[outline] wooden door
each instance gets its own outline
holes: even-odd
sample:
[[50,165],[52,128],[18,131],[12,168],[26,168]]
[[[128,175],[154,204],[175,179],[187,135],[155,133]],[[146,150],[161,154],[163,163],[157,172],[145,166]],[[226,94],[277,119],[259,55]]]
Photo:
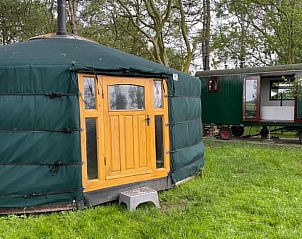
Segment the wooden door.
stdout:
[[103,77],[104,96],[105,138],[106,161],[105,180],[126,180],[122,178],[141,175],[151,174],[153,170],[152,166],[153,162],[152,152],[151,125],[150,93],[149,92],[148,81],[144,79],[108,77]]
[[81,128],[83,129],[81,133],[81,145],[83,166],[82,171],[83,184],[85,192],[131,183],[158,178],[166,177],[170,169],[169,146],[169,128],[167,90],[167,86],[165,80],[159,79],[124,77],[98,76],[86,74],[79,74]]

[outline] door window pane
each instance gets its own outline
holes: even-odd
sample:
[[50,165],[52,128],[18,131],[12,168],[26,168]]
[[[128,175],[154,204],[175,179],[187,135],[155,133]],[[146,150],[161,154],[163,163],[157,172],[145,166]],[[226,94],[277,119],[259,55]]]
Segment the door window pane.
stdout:
[[84,78],[84,93],[85,109],[96,109],[95,86],[95,79],[93,78]]
[[256,115],[257,107],[257,82],[259,82],[255,79],[256,80],[246,80],[245,83],[245,118],[256,118],[257,114]]
[[153,87],[154,95],[154,108],[162,108],[162,81],[154,81]]
[[96,124],[96,119],[94,118],[87,118],[85,119],[86,127],[86,150],[87,166],[87,170],[88,180],[97,179],[98,177],[98,170],[97,151],[97,136],[96,129],[97,131]]
[[155,137],[156,155],[156,168],[164,168],[164,149],[163,130],[163,117],[161,116],[155,116]]
[[113,86],[109,86],[109,98],[110,110],[142,110],[145,108],[145,104],[144,87],[140,86],[132,85],[111,85]]

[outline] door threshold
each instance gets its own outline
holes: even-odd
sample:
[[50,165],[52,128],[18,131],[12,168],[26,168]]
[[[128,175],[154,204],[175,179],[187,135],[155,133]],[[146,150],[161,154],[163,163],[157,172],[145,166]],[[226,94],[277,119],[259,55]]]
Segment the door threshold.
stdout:
[[166,176],[166,177],[148,180],[123,185],[115,186],[88,192],[84,192],[84,198],[85,206],[93,206],[112,201],[117,200],[118,200],[119,194],[121,192],[127,190],[129,190],[144,186],[149,187],[157,191],[167,190],[168,189],[172,188],[172,181],[170,176]]

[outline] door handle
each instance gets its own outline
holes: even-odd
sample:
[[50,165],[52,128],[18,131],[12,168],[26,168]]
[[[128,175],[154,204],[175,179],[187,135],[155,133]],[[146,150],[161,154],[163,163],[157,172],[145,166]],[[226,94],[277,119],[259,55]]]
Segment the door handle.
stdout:
[[147,115],[145,120],[146,120],[147,125],[149,126],[150,124],[151,119],[149,115]]

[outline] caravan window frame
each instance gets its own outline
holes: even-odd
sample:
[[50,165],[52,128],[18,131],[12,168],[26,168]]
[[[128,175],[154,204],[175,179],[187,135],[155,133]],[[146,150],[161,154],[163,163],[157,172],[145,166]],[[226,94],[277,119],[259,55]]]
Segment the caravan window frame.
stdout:
[[[281,99],[279,92],[279,90],[292,90],[293,96],[292,94],[292,98],[282,98],[282,100],[294,100],[295,98],[295,86],[294,79],[290,78],[286,80],[289,80],[291,84],[292,82],[292,86],[288,85],[289,86],[273,86],[274,83],[282,83],[286,82],[285,79],[274,79],[270,80],[270,91],[269,100],[272,101],[280,101]],[[272,93],[273,90],[277,90],[277,94],[278,98],[273,98]]]
[[218,93],[219,91],[220,85],[219,87],[220,82],[220,78],[217,76],[212,76],[207,79],[207,92],[210,93]]

